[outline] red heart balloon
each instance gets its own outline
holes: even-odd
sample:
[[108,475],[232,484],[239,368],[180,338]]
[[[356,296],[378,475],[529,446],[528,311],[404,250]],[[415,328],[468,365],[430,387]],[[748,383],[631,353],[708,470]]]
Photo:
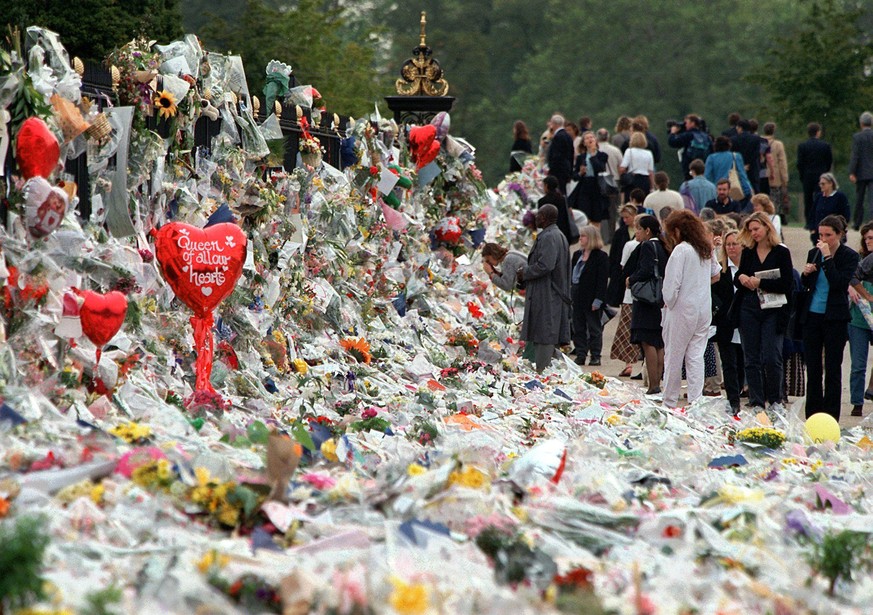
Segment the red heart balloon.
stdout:
[[27,179],[38,176],[47,178],[57,167],[60,153],[59,142],[44,121],[37,117],[30,117],[23,122],[19,130],[16,140],[16,161],[23,177]]
[[164,277],[176,295],[181,300],[199,317],[210,314],[219,303],[231,294],[241,273],[246,256],[247,238],[238,225],[231,223],[221,223],[202,229],[184,223],[172,222],[152,233],[155,238],[155,254]]
[[413,161],[419,169],[425,166],[434,160],[440,151],[440,144],[435,140],[437,133],[437,128],[430,124],[425,126],[416,126],[411,128],[409,134],[409,148],[411,157]]
[[128,304],[127,298],[121,292],[113,291],[104,295],[88,290],[73,289],[84,301],[79,312],[83,334],[100,349],[112,339],[122,326],[126,315]]

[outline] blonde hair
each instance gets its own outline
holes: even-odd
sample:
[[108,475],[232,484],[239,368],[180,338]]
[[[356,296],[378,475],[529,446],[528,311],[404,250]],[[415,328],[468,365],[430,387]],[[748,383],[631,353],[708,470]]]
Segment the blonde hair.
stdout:
[[601,234],[598,228],[591,225],[586,225],[580,229],[580,240],[583,235],[588,238],[588,244],[587,249],[591,251],[602,249],[604,245]]
[[633,215],[635,218],[638,214],[638,210],[636,206],[632,204],[628,203],[623,206],[622,207],[619,213],[620,216],[625,213]]
[[765,213],[771,216],[775,214],[775,207],[768,195],[762,193],[758,193],[751,198],[751,202],[753,205],[759,205]]
[[721,252],[719,258],[719,263],[720,263],[722,272],[727,272],[729,269],[729,259],[725,245],[728,238],[733,235],[738,235],[740,231],[734,227],[729,227],[722,233],[722,239]]
[[629,147],[644,149],[647,147],[648,143],[645,134],[642,132],[635,132],[631,134],[629,143]]
[[765,238],[771,248],[780,245],[781,241],[769,216],[763,212],[755,212],[744,218],[738,237],[739,242],[745,247],[752,248],[756,246],[756,242],[752,238],[748,228],[752,222],[756,222],[765,227],[767,231]]

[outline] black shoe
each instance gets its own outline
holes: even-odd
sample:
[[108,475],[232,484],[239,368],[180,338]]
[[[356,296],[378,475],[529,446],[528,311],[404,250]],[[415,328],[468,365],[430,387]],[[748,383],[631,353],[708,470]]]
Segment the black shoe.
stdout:
[[864,394],[864,399],[869,400],[873,400],[873,391],[867,390],[866,390]]
[[851,416],[859,417],[863,416],[862,407],[862,405],[854,405],[851,414]]
[[577,356],[575,360],[575,364],[577,365],[584,366],[586,362],[586,358],[583,354],[582,356]]
[[742,398],[748,398],[749,396],[749,394],[748,389],[743,389],[745,390],[741,391],[740,396]]
[[642,372],[638,374],[629,378],[632,380],[642,380],[643,378]]
[[601,360],[598,358],[593,358],[589,361],[588,365],[591,366],[601,366]]

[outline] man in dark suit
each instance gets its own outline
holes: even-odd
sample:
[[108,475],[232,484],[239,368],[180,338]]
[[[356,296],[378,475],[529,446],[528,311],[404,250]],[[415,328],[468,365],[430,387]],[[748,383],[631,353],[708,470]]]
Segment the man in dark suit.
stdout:
[[803,188],[805,224],[810,225],[813,205],[813,197],[818,188],[818,182],[821,175],[831,170],[833,159],[831,145],[821,139],[822,128],[820,124],[813,122],[808,125],[807,130],[809,138],[798,145],[796,166],[800,176]]
[[548,168],[548,175],[554,176],[558,181],[558,186],[562,194],[566,195],[566,187],[571,177],[574,159],[574,152],[573,139],[564,128],[565,118],[557,114],[551,117],[549,125],[553,135],[548,148],[547,160]]
[[732,145],[733,151],[741,154],[748,179],[751,185],[753,194],[759,193],[760,165],[760,137],[752,132],[749,120],[741,119],[736,123],[736,135],[732,139]]
[[873,212],[865,214],[865,196],[873,180],[873,114],[866,111],[860,115],[860,126],[861,130],[853,135],[852,147],[849,168],[849,180],[856,185],[856,202],[854,216],[854,228],[858,231],[864,221],[873,218]]

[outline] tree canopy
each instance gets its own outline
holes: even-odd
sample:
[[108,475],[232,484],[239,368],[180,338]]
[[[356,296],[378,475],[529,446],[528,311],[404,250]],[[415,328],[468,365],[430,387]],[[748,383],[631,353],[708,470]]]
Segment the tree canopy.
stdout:
[[122,2],[102,0],[27,0],[0,0],[0,16],[10,25],[17,26],[22,30],[31,25],[37,25],[57,32],[71,57],[77,56],[83,59],[101,61],[114,49],[123,45],[139,35],[162,42],[168,42],[181,37],[184,32],[178,0],[126,0]]
[[[273,58],[293,65],[298,82],[316,85],[332,110],[357,116],[370,112],[377,102],[385,112],[383,97],[394,94],[392,83],[418,40],[420,10],[428,12],[427,38],[457,100],[452,113],[452,133],[468,138],[478,149],[477,160],[489,183],[498,180],[507,170],[513,120],[524,119],[535,139],[552,113],[558,110],[574,121],[587,114],[596,127],[612,128],[618,115],[647,114],[654,135],[665,137],[664,120],[693,112],[703,115],[714,134],[724,129],[728,112],[778,123],[790,153],[808,121],[821,121],[840,161],[847,155],[848,139],[871,95],[873,11],[863,10],[870,0],[770,0],[765,9],[751,0],[711,0],[706,3],[652,3],[647,0],[548,0],[538,3],[521,0],[421,0],[415,4],[385,0],[186,0],[81,0],[75,3],[56,0],[0,0],[0,12],[18,25],[40,24],[59,32],[71,55],[97,59],[139,34],[166,43],[189,31],[198,34],[207,48],[243,56],[251,92],[261,92],[266,64]],[[663,166],[678,184],[679,166],[675,153],[665,146]]]

